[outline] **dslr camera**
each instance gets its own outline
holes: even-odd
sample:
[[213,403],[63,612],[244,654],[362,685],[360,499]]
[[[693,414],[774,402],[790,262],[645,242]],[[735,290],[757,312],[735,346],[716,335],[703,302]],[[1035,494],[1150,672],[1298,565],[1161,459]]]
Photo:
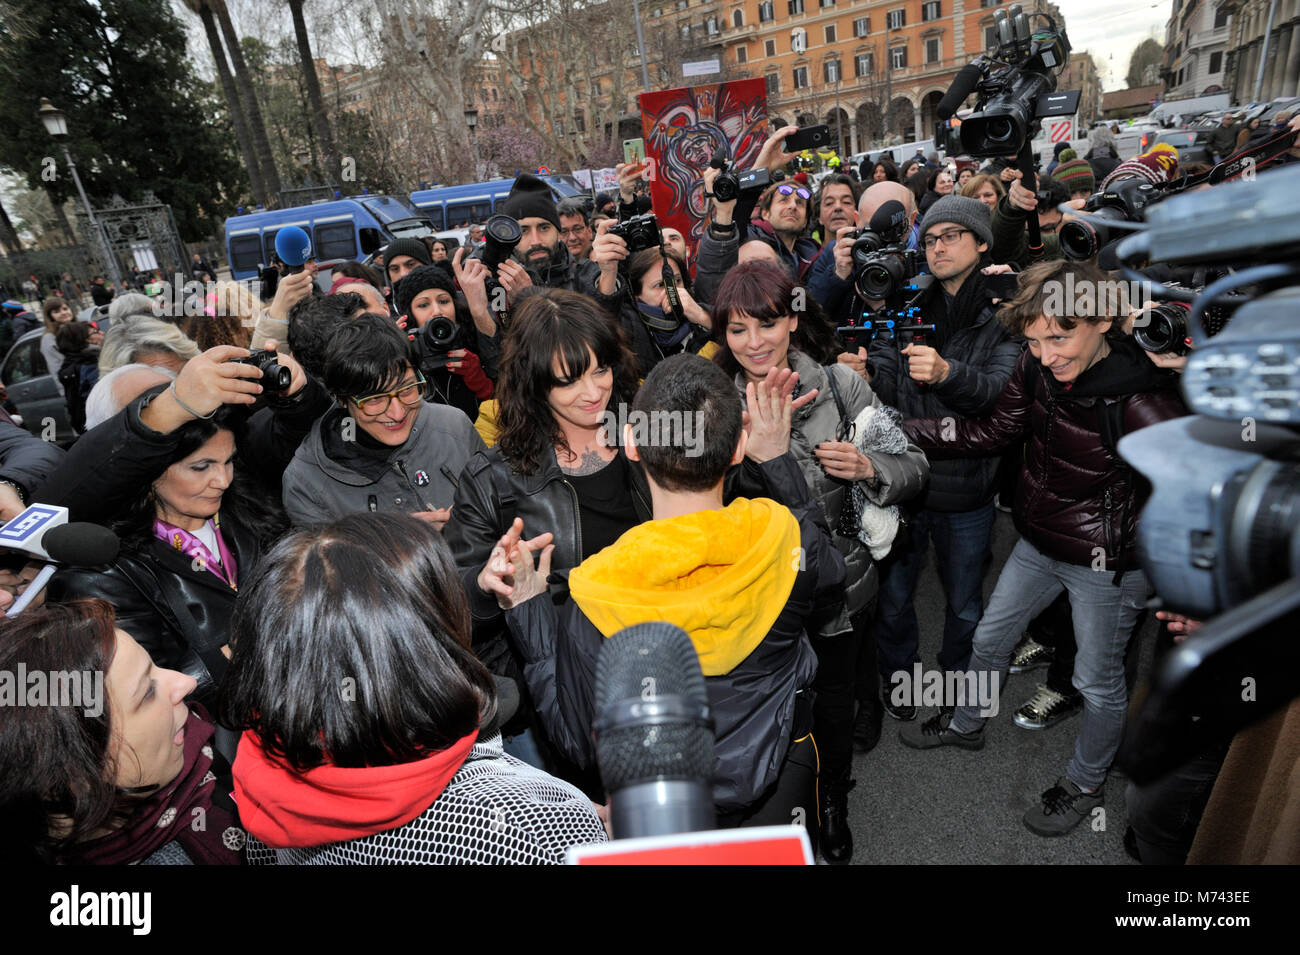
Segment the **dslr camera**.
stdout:
[[454,320],[441,316],[433,316],[417,331],[409,335],[413,357],[413,364],[423,373],[427,375],[434,371],[445,369],[449,360],[448,353],[455,349],[466,347],[459,325]]
[[1111,227],[1108,222],[1144,222],[1146,207],[1162,197],[1162,189],[1140,178],[1128,178],[1116,181],[1104,191],[1093,194],[1085,202],[1083,212],[1092,214],[1089,218],[1077,218],[1061,224],[1058,234],[1062,255],[1073,260],[1084,260],[1096,257],[1101,249],[1115,239],[1130,234],[1130,230]]

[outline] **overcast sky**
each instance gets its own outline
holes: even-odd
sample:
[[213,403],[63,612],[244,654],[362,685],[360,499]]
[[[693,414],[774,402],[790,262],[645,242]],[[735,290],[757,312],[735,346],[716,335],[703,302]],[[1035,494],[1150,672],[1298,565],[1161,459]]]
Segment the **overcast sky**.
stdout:
[[1165,26],[1172,7],[1172,0],[1163,0],[1153,3],[1148,0],[1057,0],[1057,4],[1066,20],[1068,34],[1073,52],[1088,51],[1092,54],[1100,75],[1103,91],[1126,88],[1125,76],[1133,49],[1145,38],[1153,37],[1163,44],[1165,37]]

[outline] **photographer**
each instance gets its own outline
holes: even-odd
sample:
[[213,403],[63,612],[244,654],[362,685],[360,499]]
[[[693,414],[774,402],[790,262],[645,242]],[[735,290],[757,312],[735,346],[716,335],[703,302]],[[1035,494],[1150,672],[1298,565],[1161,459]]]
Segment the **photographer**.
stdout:
[[[1135,475],[1115,451],[1120,436],[1186,413],[1177,393],[1177,377],[1154,366],[1128,336],[1109,333],[1116,316],[1099,314],[1097,290],[1107,277],[1091,263],[1062,260],[1034,265],[1021,276],[1019,291],[1000,313],[1001,325],[1030,343],[990,415],[954,422],[934,417],[906,422],[907,434],[935,459],[970,453],[995,454],[1020,437],[1028,437],[1013,512],[1021,537],[1004,568],[976,633],[968,673],[986,674],[1000,686],[1015,645],[1026,625],[1064,591],[1069,593],[1078,648],[1073,683],[1085,698],[1083,721],[1069,768],[1024,817],[1027,828],[1046,837],[1068,832],[1104,802],[1103,785],[1122,736],[1127,702],[1123,652],[1148,592],[1146,578],[1137,566],[1137,517],[1143,502]],[[953,746],[975,750],[984,746],[984,726],[979,704],[966,704],[902,731],[903,743],[919,750]],[[1054,305],[1064,289],[1074,289],[1074,296]]]
[[[921,304],[923,320],[937,329],[926,344],[912,344],[901,350],[893,339],[875,338],[869,351],[870,385],[882,400],[909,417],[955,420],[989,413],[1015,366],[1021,347],[996,320],[996,302],[1003,294],[1004,280],[980,272],[981,258],[991,242],[987,207],[977,199],[947,195],[935,203],[921,225],[927,263],[936,281]],[[915,720],[915,706],[891,703],[888,689],[893,674],[919,663],[919,632],[913,599],[928,537],[933,540],[947,605],[939,667],[949,671],[964,670],[983,607],[982,577],[993,521],[998,459],[984,454],[958,454],[932,464],[929,485],[911,521],[911,547],[896,547],[883,565],[876,633],[880,656],[880,671],[885,683],[885,709],[897,720]]]
[[[97,596],[114,606],[119,627],[133,635],[158,666],[176,669],[197,681],[196,700],[210,704],[225,670],[229,627],[239,586],[254,575],[259,558],[285,525],[276,501],[237,467],[237,437],[244,437],[247,427],[237,406],[253,404],[263,392],[261,369],[238,360],[249,353],[233,346],[218,346],[189,361],[169,388],[151,390],[116,417],[85,435],[36,496],[45,503],[63,503],[78,517],[92,496],[102,522],[109,523],[122,541],[122,551],[107,568],[63,567],[51,580],[47,599],[52,603]],[[299,390],[306,382],[300,368],[285,356]],[[96,475],[93,488],[77,483],[88,473]],[[49,491],[61,488],[65,499]]]
[[527,288],[540,287],[563,289],[589,295],[610,313],[616,315],[621,303],[623,288],[618,277],[618,264],[626,255],[626,245],[621,238],[601,232],[595,239],[589,259],[578,261],[573,259],[560,235],[560,216],[548,185],[530,174],[523,174],[516,179],[510,193],[500,207],[501,213],[515,219],[522,230],[522,237],[510,260],[503,261],[498,268],[497,278],[513,307]]
[[[394,294],[399,314],[406,323],[406,332],[421,355],[420,371],[428,382],[429,396],[433,402],[460,408],[472,422],[477,418],[480,401],[492,397],[494,387],[479,360],[480,336],[467,307],[458,303],[451,275],[440,266],[420,266],[399,282]],[[431,337],[428,326],[435,321],[435,335]],[[451,335],[447,337],[447,322],[451,323]],[[495,348],[494,340],[488,339],[489,347]],[[475,343],[472,351],[466,344],[471,342]]]
[[[637,360],[638,376],[643,377],[664,358],[680,353],[699,354],[708,359],[717,347],[711,341],[712,321],[707,307],[696,302],[691,293],[691,282],[685,263],[675,255],[652,248],[640,251],[630,258],[628,270],[630,287],[635,297],[631,303],[624,305],[619,318]],[[664,280],[664,271],[670,272],[681,309],[673,309]]]
[[[1009,168],[1002,173],[1001,179],[1007,186],[1007,195],[998,201],[992,212],[991,229],[993,237],[991,258],[994,263],[1012,265],[1019,271],[1031,264],[1026,223],[1027,216],[1036,212],[1043,246],[1040,262],[1062,259],[1058,229],[1064,217],[1057,206],[1071,200],[1066,185],[1051,177],[1039,177],[1037,194],[1031,192],[1022,185],[1022,172]],[[1083,203],[1080,199],[1076,204],[1080,209]]]

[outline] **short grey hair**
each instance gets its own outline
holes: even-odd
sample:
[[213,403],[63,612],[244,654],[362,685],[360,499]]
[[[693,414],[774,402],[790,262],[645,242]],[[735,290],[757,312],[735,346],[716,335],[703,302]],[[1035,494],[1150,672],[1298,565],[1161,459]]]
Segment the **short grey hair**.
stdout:
[[125,378],[138,372],[147,372],[157,376],[158,382],[175,379],[176,373],[166,367],[132,363],[117,368],[101,376],[87,398],[85,409],[85,429],[88,430],[114,417],[142,392],[118,387]]
[[109,304],[108,316],[112,327],[123,324],[140,316],[157,317],[155,312],[156,304],[154,299],[140,293],[131,292],[120,295]]
[[100,352],[99,367],[101,376],[120,367],[139,361],[142,355],[151,352],[170,352],[185,362],[199,354],[198,346],[176,326],[150,316],[129,317],[124,324],[113,323],[104,337]]

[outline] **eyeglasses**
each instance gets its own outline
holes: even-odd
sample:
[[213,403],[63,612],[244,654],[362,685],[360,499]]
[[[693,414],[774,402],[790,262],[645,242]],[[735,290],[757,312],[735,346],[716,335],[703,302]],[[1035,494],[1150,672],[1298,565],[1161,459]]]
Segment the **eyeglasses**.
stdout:
[[559,234],[563,237],[576,236],[580,236],[586,233],[589,229],[585,226],[573,226],[575,227],[559,230]]
[[923,245],[926,250],[934,249],[941,241],[944,246],[950,246],[954,244],[964,235],[970,233],[970,230],[962,229],[954,229],[935,235],[928,235],[923,238]]
[[1060,226],[1062,220],[1059,217],[1057,220],[1049,223],[1042,223],[1040,220],[1040,234],[1055,234]]
[[793,194],[806,201],[811,198],[811,194],[808,189],[787,184],[781,184],[776,187],[779,194],[787,196]]
[[426,382],[422,375],[418,375],[416,382],[406,385],[395,391],[376,394],[360,398],[352,398],[353,402],[365,413],[369,415],[377,415],[383,413],[388,407],[392,398],[396,397],[401,404],[408,407],[417,406],[422,400],[425,392]]

